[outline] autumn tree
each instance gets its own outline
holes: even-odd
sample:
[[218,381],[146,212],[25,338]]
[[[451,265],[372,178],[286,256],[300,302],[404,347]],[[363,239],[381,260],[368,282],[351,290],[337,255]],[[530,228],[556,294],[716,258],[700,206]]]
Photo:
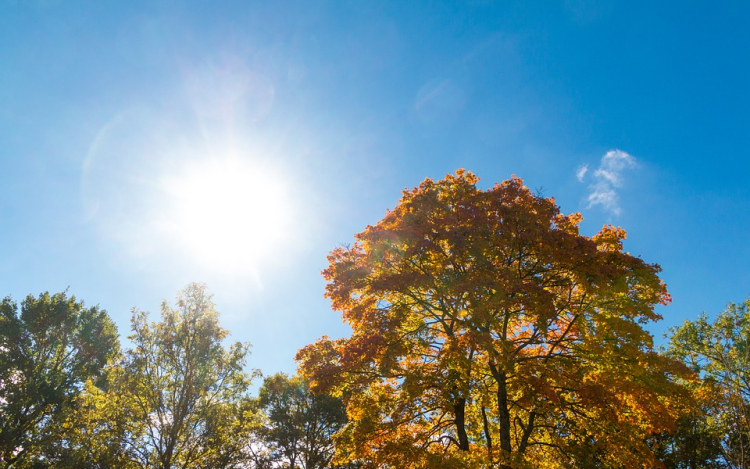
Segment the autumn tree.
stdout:
[[719,439],[722,456],[729,468],[750,468],[750,299],[741,304],[731,304],[711,322],[704,313],[695,321],[687,321],[680,327],[673,329],[670,341],[669,352],[687,362],[704,379],[693,389],[705,413],[706,424],[714,436]]
[[313,391],[334,393],[344,399],[350,421],[336,437],[338,462],[353,459],[370,460],[373,467],[425,468],[485,467],[490,468],[555,467],[661,467],[645,441],[650,434],[673,429],[676,411],[673,401],[686,393],[672,378],[688,372],[683,365],[654,352],[651,335],[641,326],[661,318],[653,308],[671,300],[658,274],[661,269],[623,251],[624,230],[607,225],[592,238],[579,234],[580,214],[562,215],[554,200],[531,193],[517,177],[480,191],[475,175],[461,170],[437,182],[427,179],[413,190],[404,192],[399,204],[375,225],[356,235],[356,244],[334,250],[328,258],[326,295],[352,329],[351,337],[332,341],[325,337],[299,351],[300,372],[310,380]]
[[333,444],[332,437],[347,421],[345,409],[340,399],[324,394],[316,395],[311,393],[307,381],[299,377],[292,377],[279,373],[265,379],[258,396],[258,406],[265,419],[264,425],[258,429],[259,440],[269,452],[259,466],[307,469],[322,469],[329,468],[333,453]]
[[21,303],[20,314],[16,303],[9,296],[0,303],[0,467],[28,468],[38,456],[38,449],[56,436],[49,431],[53,423],[62,418],[71,407],[86,380],[99,381],[104,367],[119,349],[117,329],[105,311],[95,307],[86,308],[83,303],[64,292],[52,295],[45,292],[36,297],[30,295]]
[[139,468],[215,469],[241,467],[244,462],[244,448],[254,420],[247,394],[251,379],[244,370],[249,345],[237,342],[226,349],[222,343],[229,333],[219,326],[218,314],[203,285],[192,284],[178,294],[176,309],[163,302],[160,322],[149,322],[147,313],[134,310],[131,339],[135,348],[126,352],[120,381],[116,385],[124,406],[142,426],[127,435],[126,446]]

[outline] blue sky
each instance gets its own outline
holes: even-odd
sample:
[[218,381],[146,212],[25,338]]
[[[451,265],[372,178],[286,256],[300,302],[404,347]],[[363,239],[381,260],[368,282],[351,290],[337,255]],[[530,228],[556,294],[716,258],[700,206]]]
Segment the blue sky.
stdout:
[[159,304],[191,281],[207,282],[232,338],[254,343],[249,365],[268,373],[294,370],[294,352],[324,334],[335,337],[348,333],[323,296],[326,254],[381,218],[397,201],[402,190],[463,167],[475,172],[484,188],[515,174],[559,203],[563,212],[582,212],[584,234],[593,235],[605,222],[621,226],[630,234],[625,249],[661,266],[674,303],[660,310],[665,320],[649,328],[656,335],[705,311],[712,313],[750,296],[750,200],[748,155],[750,126],[750,6],[747,2],[529,1],[507,2],[185,2],[0,1],[0,257],[0,293],[20,299],[29,293],[64,290],[108,310],[126,337],[132,307],[158,314]]

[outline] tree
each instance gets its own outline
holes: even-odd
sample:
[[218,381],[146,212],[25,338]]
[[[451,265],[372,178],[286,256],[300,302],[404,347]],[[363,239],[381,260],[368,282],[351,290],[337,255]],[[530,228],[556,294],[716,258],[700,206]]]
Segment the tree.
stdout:
[[192,284],[178,294],[176,310],[166,303],[162,304],[161,322],[149,323],[147,314],[134,309],[131,340],[135,347],[126,353],[118,392],[124,396],[123,403],[143,428],[128,435],[127,448],[139,467],[164,469],[223,468],[240,467],[245,458],[244,447],[254,421],[247,393],[251,378],[243,371],[249,345],[237,342],[226,350],[221,343],[229,334],[219,326],[218,315],[203,285]]
[[350,421],[337,436],[337,460],[370,459],[373,466],[406,468],[495,467],[568,467],[589,461],[597,467],[661,466],[645,441],[651,433],[671,430],[676,416],[675,400],[687,394],[674,378],[689,373],[684,365],[653,352],[652,338],[641,325],[660,319],[653,307],[671,301],[665,286],[658,277],[659,267],[623,252],[624,230],[607,225],[591,239],[579,233],[580,214],[562,215],[552,199],[534,195],[515,177],[484,192],[476,187],[478,177],[461,170],[439,181],[426,180],[417,188],[404,192],[399,204],[374,226],[368,226],[353,246],[337,248],[328,256],[326,295],[352,329],[351,337],[334,341],[325,337],[297,352],[301,374],[310,380],[313,392],[329,392],[343,397]]
[[669,352],[675,356],[686,361],[703,379],[694,389],[702,405],[712,432],[720,439],[723,458],[730,468],[750,468],[750,299],[741,304],[729,304],[726,310],[720,313],[712,324],[704,313],[696,321],[687,321],[680,327],[672,330]]
[[20,316],[17,305],[9,296],[0,303],[0,467],[28,467],[39,457],[41,448],[57,438],[51,429],[71,411],[82,388],[88,380],[100,385],[105,367],[119,352],[119,343],[116,327],[105,311],[95,307],[87,308],[73,296],[68,297],[66,292],[51,295],[45,291],[36,298],[30,294],[21,304]]
[[131,408],[127,393],[122,393],[117,384],[121,382],[123,369],[120,362],[107,367],[107,381],[105,386],[96,386],[89,380],[85,384],[75,401],[62,418],[55,421],[51,432],[56,437],[47,443],[41,451],[43,463],[34,469],[48,468],[65,469],[137,469],[135,452],[127,443],[131,435],[137,434],[144,429],[143,422],[137,420]]
[[724,469],[728,468],[722,456],[721,438],[712,422],[707,409],[700,405],[693,408],[689,408],[678,418],[676,427],[673,432],[655,435],[650,439],[649,443],[658,457],[668,469]]
[[333,454],[333,434],[340,430],[347,421],[345,409],[341,400],[325,394],[315,395],[310,392],[308,383],[300,377],[291,377],[280,373],[265,379],[259,392],[258,405],[265,417],[265,425],[259,430],[261,443],[269,450],[268,465],[272,467],[282,467],[306,469],[324,469],[329,467]]

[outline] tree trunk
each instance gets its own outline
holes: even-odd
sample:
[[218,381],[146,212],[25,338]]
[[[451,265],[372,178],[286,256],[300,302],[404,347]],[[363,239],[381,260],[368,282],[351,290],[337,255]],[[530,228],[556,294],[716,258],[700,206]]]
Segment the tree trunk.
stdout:
[[[510,415],[508,403],[507,384],[507,376],[505,372],[498,369],[495,364],[490,363],[490,369],[497,384],[497,403],[499,422],[499,438],[500,448],[506,455],[510,455],[512,450],[511,443],[511,430]],[[512,469],[507,465],[501,465],[499,469]]]
[[457,398],[454,404],[455,423],[459,446],[460,450],[465,451],[469,451],[469,442],[465,426],[465,414],[466,398]]

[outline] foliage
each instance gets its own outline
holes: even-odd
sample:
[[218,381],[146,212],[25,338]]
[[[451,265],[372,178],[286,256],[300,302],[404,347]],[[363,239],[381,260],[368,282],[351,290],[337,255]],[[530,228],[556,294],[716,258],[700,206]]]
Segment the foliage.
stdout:
[[107,368],[107,386],[101,389],[88,380],[72,406],[52,429],[55,439],[47,444],[43,450],[44,467],[64,469],[137,469],[134,453],[127,445],[128,436],[142,431],[143,425],[134,416],[126,393],[121,393],[117,386],[121,379],[122,369],[118,363]]
[[641,325],[660,319],[653,306],[671,301],[658,275],[659,267],[623,252],[624,230],[607,225],[591,239],[579,233],[580,214],[562,215],[553,200],[532,194],[517,177],[484,191],[477,189],[477,177],[462,170],[439,181],[426,180],[417,188],[404,192],[399,204],[374,226],[357,235],[357,244],[332,251],[326,271],[327,296],[353,330],[351,338],[331,340],[325,337],[298,352],[301,373],[310,380],[314,392],[331,392],[344,398],[350,421],[337,436],[337,460],[370,459],[372,466],[410,468],[495,467],[636,467],[661,465],[645,441],[648,435],[673,429],[677,411],[675,402],[686,394],[674,378],[689,374],[682,364],[652,351],[652,338]]
[[649,439],[649,443],[658,457],[668,469],[723,469],[727,467],[722,458],[721,442],[715,427],[710,424],[706,408],[696,408],[687,410],[678,419],[676,427],[673,432],[656,435]]
[[247,394],[251,379],[243,370],[248,349],[248,344],[235,343],[226,350],[221,344],[229,333],[220,327],[214,306],[203,285],[191,284],[177,296],[177,310],[165,302],[162,306],[161,322],[149,323],[147,313],[133,311],[131,339],[135,347],[125,355],[121,380],[117,385],[118,393],[123,396],[123,404],[142,425],[139,431],[127,432],[125,446],[139,467],[180,468],[229,468],[240,467],[245,457],[243,449],[255,421]]
[[101,385],[105,365],[118,354],[119,345],[116,327],[105,311],[95,307],[87,308],[66,292],[52,295],[43,292],[38,298],[29,295],[21,304],[20,316],[17,304],[7,297],[0,303],[0,467],[30,467],[39,457],[41,449],[55,440],[56,436],[52,430],[73,408],[82,388],[87,381]]
[[725,462],[732,468],[750,468],[750,299],[741,304],[729,304],[726,310],[719,314],[714,322],[710,322],[705,314],[701,315],[697,321],[687,321],[680,327],[673,330],[669,349],[670,353],[686,361],[704,379],[694,391],[708,416],[707,423],[711,429],[721,440],[721,449]]
[[268,467],[286,467],[306,469],[323,469],[329,467],[333,454],[333,446],[332,435],[343,427],[347,420],[344,406],[340,399],[325,394],[315,395],[310,392],[308,383],[300,377],[291,377],[280,373],[265,379],[259,392],[258,405],[266,420],[264,426],[259,429],[260,440],[268,451],[265,464]]

